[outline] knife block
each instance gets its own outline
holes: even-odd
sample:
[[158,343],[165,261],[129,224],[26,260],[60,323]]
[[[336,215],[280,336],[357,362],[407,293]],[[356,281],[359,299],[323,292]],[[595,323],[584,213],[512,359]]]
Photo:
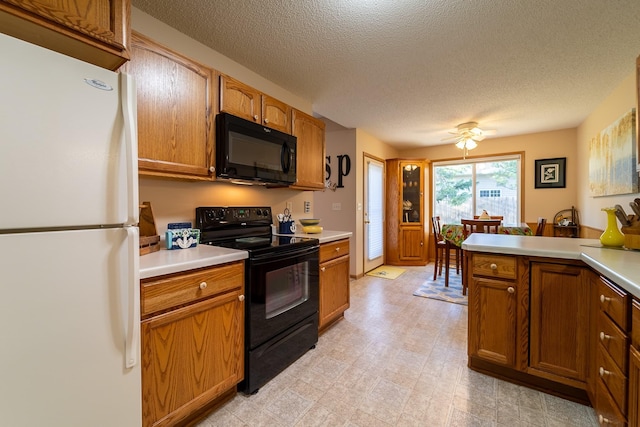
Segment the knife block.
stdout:
[[160,250],[160,237],[157,233],[155,222],[150,202],[144,202],[139,206],[140,210],[139,229],[140,233],[139,244],[139,251],[140,255],[143,255],[158,251]]
[[630,216],[629,219],[632,223],[628,226],[624,226],[620,229],[624,235],[625,240],[624,247],[628,249],[640,250],[640,218],[636,216]]

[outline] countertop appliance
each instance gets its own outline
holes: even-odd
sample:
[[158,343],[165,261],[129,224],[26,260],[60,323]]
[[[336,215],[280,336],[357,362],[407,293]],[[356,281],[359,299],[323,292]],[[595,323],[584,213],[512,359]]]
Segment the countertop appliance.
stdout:
[[287,186],[296,182],[296,153],[297,141],[296,137],[226,113],[219,113],[216,118],[216,174],[220,178],[258,184],[265,184]]
[[136,101],[135,85],[130,76],[115,73],[13,38],[0,33],[0,51],[3,57],[0,69],[0,198],[2,205],[0,216],[0,384],[0,424],[8,426],[139,426],[141,422],[141,381],[139,331],[139,260]]
[[248,250],[249,256],[245,263],[245,366],[244,380],[237,388],[246,393],[256,393],[260,388],[310,349],[315,347],[318,340],[319,278],[319,239],[272,235],[272,211],[270,207],[201,207],[196,209],[196,224],[201,230],[201,243],[238,249]]

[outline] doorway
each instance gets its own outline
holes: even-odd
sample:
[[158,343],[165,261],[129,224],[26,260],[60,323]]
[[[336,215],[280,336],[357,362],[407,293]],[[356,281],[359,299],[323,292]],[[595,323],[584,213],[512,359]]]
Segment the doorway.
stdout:
[[368,272],[383,264],[384,260],[384,213],[385,205],[384,186],[385,166],[384,161],[365,154],[364,157],[364,222],[364,272]]

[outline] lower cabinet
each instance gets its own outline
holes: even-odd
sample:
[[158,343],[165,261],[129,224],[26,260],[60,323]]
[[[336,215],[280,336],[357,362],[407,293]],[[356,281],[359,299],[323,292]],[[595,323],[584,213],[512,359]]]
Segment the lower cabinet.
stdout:
[[589,320],[589,271],[587,267],[543,262],[531,262],[530,303],[529,373],[580,388],[585,388],[588,368]]
[[142,319],[141,327],[142,343],[142,386],[143,426],[171,426],[185,423],[200,415],[214,404],[218,398],[235,390],[238,383],[243,379],[244,323],[244,262],[235,262],[185,273],[144,280],[141,285]]
[[588,269],[570,261],[558,263],[530,257],[484,253],[468,252],[469,314],[468,350],[470,368],[545,390],[558,388],[558,394],[587,402],[586,382],[589,366],[588,350],[589,346],[589,304]]
[[629,373],[628,411],[628,419],[630,427],[640,427],[640,301],[634,300],[632,304],[632,314],[631,345],[629,355]]
[[350,280],[349,273],[350,268],[349,264],[350,260],[349,253],[349,238],[337,241],[322,244],[320,248],[320,277],[319,284],[320,288],[319,297],[319,331],[322,332],[329,326],[339,319],[343,317],[343,313],[349,308],[350,301],[349,284]]

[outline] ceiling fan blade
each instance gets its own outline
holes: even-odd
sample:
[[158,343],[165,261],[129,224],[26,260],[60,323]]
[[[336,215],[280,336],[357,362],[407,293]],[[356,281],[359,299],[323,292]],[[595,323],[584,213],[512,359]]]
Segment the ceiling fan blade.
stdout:
[[455,135],[453,136],[452,136],[441,139],[442,142],[446,142],[455,141],[460,139],[463,137],[460,135]]
[[483,141],[484,140],[486,136],[483,134],[479,134],[481,135],[474,135],[470,137],[472,139],[477,142]]

